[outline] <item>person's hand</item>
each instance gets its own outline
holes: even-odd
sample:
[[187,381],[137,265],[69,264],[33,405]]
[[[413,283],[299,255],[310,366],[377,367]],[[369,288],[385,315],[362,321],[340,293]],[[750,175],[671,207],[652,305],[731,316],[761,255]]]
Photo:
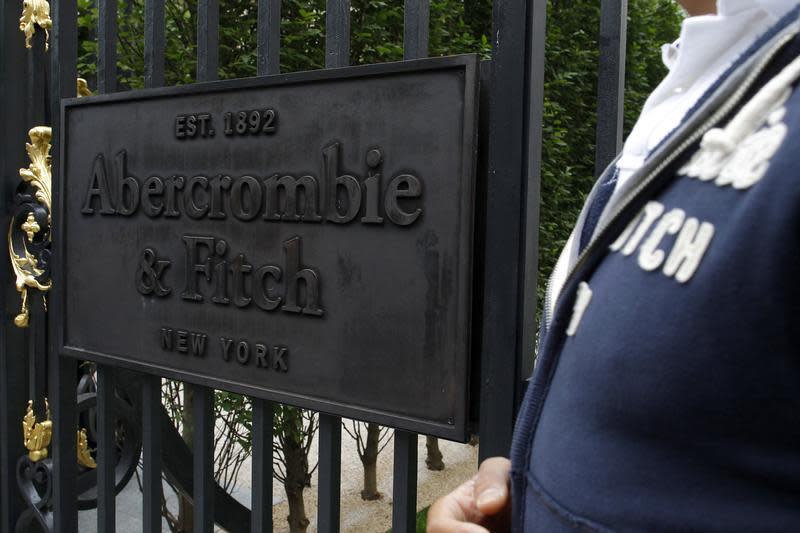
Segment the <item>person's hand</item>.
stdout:
[[510,471],[510,460],[500,457],[494,457],[482,462],[477,475],[434,503],[429,510],[427,521],[427,533],[499,533],[509,531],[510,523],[511,497],[509,493]]

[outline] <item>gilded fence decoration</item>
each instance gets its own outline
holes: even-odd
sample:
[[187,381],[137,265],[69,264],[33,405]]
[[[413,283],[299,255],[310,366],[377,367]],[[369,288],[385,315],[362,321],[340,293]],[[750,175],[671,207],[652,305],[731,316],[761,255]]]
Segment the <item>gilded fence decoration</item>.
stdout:
[[38,421],[33,409],[33,400],[28,402],[27,410],[22,422],[24,443],[25,447],[28,451],[28,456],[32,462],[38,462],[48,457],[48,447],[51,443],[53,426],[50,416],[49,406],[45,399],[45,420]]
[[46,293],[51,287],[48,264],[50,253],[51,163],[50,151],[51,128],[41,126],[30,129],[29,134],[31,142],[26,144],[26,150],[31,162],[28,168],[19,169],[23,181],[18,192],[18,206],[9,226],[8,235],[9,255],[16,280],[15,285],[22,298],[20,313],[15,317],[14,322],[18,327],[28,327],[29,315],[28,289],[36,289]]
[[47,0],[24,0],[22,15],[20,18],[20,30],[24,33],[26,41],[26,48],[32,48],[32,38],[35,32],[35,26],[37,25],[45,31],[46,37],[45,49],[49,49],[49,31],[52,26],[52,21],[50,17],[50,6]]

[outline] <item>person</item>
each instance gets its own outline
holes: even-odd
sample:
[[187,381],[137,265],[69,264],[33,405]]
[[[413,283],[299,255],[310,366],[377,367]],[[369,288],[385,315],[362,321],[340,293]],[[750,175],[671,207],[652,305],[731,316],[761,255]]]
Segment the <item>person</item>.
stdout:
[[661,50],[669,73],[648,100],[618,159],[601,175],[555,268],[548,289],[536,366],[518,415],[510,457],[485,460],[476,476],[433,504],[428,515],[428,533],[507,531],[792,531],[800,527],[800,345],[792,335],[800,329],[800,95],[800,0],[679,0],[687,14],[679,40]]

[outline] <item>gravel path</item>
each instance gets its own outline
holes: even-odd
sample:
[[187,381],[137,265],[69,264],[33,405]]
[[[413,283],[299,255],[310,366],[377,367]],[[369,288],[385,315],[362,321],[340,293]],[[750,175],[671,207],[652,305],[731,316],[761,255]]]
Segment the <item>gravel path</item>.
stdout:
[[[378,481],[379,491],[385,496],[380,500],[369,502],[363,501],[360,496],[362,485],[362,467],[355,450],[354,441],[343,434],[342,455],[341,530],[348,533],[372,533],[385,532],[391,528],[393,451],[391,443],[380,455],[378,461]],[[431,504],[435,499],[451,490],[476,472],[478,462],[477,447],[444,441],[440,441],[440,448],[444,457],[445,470],[437,472],[428,471],[425,465],[426,450],[424,436],[418,439],[418,485],[417,508],[422,509]],[[305,493],[307,510],[312,526],[308,531],[316,531],[315,523],[316,497],[316,476],[312,482],[312,488]],[[288,513],[288,507],[284,501],[274,507],[274,526],[276,532],[288,532],[288,528],[284,520]]]

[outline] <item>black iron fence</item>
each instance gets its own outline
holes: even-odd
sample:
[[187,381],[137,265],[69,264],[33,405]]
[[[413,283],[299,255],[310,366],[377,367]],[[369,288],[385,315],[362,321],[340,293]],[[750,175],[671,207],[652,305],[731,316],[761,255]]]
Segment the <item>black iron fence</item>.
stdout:
[[[191,452],[177,435],[161,404],[161,377],[101,364],[96,367],[96,391],[78,360],[60,355],[54,326],[65,305],[28,279],[26,328],[13,324],[20,311],[19,273],[5,260],[0,269],[5,314],[0,322],[0,532],[45,530],[77,532],[78,510],[97,506],[98,531],[115,531],[115,494],[129,479],[142,453],[144,531],[161,531],[161,473],[169,474],[193,501],[195,530],[211,532],[214,523],[233,531],[272,531],[273,404],[265,400],[252,398],[252,502],[249,511],[216,486],[213,476],[213,389],[193,384],[194,445]],[[483,63],[478,161],[475,278],[473,322],[473,432],[480,435],[480,457],[507,454],[516,410],[532,367],[535,338],[539,192],[546,0],[494,0],[491,61]],[[19,188],[19,170],[31,165],[23,149],[33,126],[52,125],[52,192],[60,189],[61,99],[76,96],[78,33],[76,0],[54,0],[50,6],[52,25],[46,38],[45,0],[25,0],[25,7],[43,16],[33,20],[32,48],[26,48],[20,25],[21,0],[2,0],[0,15],[0,94],[3,100],[3,118],[0,124],[0,209],[4,220],[12,220],[8,246],[17,232],[48,224],[47,214],[30,197],[36,190]],[[603,168],[620,148],[627,0],[603,0],[600,32],[599,105],[597,167]],[[340,528],[341,418],[320,413],[317,530],[334,533]],[[396,532],[415,530],[418,435],[397,429],[394,440],[393,528]],[[102,94],[117,91],[117,0],[98,0],[97,91]],[[154,88],[165,84],[165,0],[145,0],[145,87]],[[197,82],[216,80],[219,61],[219,0],[198,0]],[[281,1],[258,0],[257,69],[259,77],[279,74]],[[325,68],[346,67],[350,56],[350,1],[327,0]],[[404,59],[424,58],[428,51],[429,0],[405,0]],[[84,452],[79,431],[89,427],[96,440],[96,469],[79,469],[75,457]],[[41,422],[49,417],[53,423],[48,458],[37,461],[25,459],[49,430]],[[40,268],[33,280],[44,280],[59,256],[46,250],[32,250]],[[57,228],[62,218],[61,197],[52,198],[52,223]],[[21,420],[32,398],[30,425],[23,431]],[[118,451],[119,423],[125,428],[126,442]],[[53,269],[52,284],[60,284],[59,269]],[[30,243],[48,241],[49,236],[30,239]]]

